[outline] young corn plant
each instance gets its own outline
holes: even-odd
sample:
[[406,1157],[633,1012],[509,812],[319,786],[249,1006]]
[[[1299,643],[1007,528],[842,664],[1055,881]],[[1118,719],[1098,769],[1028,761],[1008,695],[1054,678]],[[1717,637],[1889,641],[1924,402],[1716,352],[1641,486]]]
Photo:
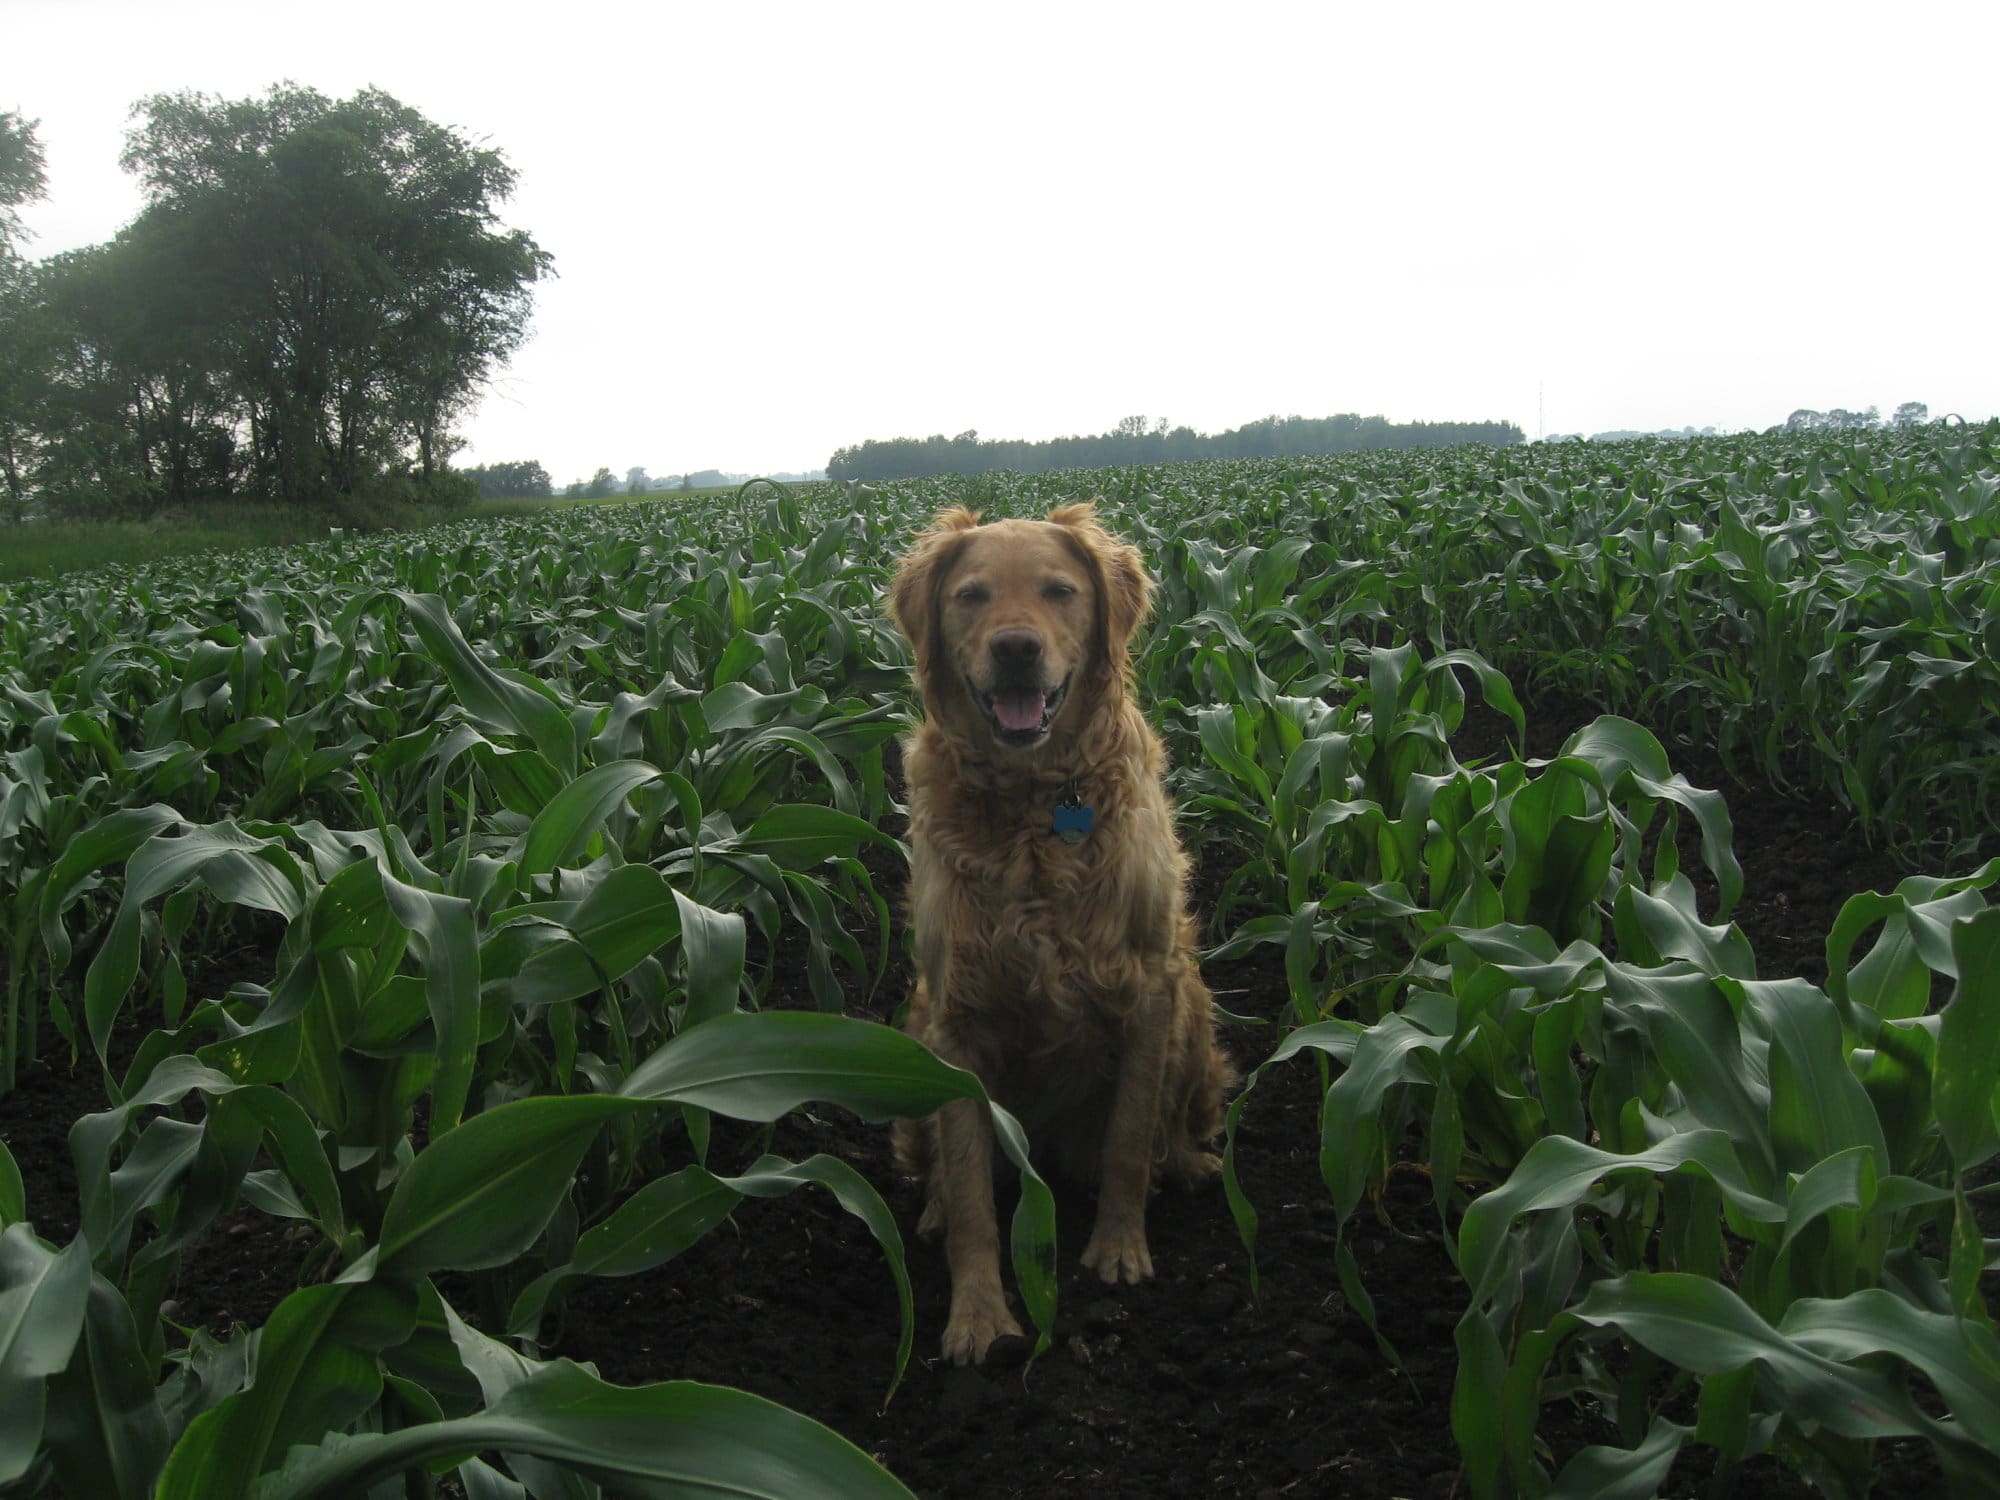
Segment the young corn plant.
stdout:
[[[800,618],[768,538],[745,567],[699,569],[720,649],[707,681],[655,676],[606,634],[549,631],[539,666],[574,657],[632,685],[605,704],[571,696],[559,679],[507,667],[476,634],[494,618],[408,586],[485,567],[477,549],[422,554],[350,593],[298,672],[340,692],[344,720],[251,726],[283,756],[354,723],[366,746],[343,740],[326,819],[252,817],[270,783],[239,775],[233,815],[196,823],[165,801],[133,801],[84,830],[37,877],[30,929],[57,975],[90,952],[79,1017],[57,1014],[101,1061],[110,1107],[74,1128],[83,1227],[66,1247],[36,1237],[19,1171],[0,1161],[11,1400],[0,1439],[0,1484],[104,1495],[347,1494],[453,1467],[470,1493],[664,1493],[693,1481],[762,1494],[903,1492],[825,1429],[746,1396],[679,1383],[626,1391],[534,1354],[575,1283],[665,1264],[745,1199],[822,1187],[865,1223],[882,1246],[903,1314],[892,1391],[908,1356],[913,1319],[899,1233],[876,1190],[838,1159],[758,1157],[739,1171],[710,1162],[711,1116],[767,1122],[814,1100],[880,1120],[983,1093],[895,1031],[829,1014],[755,1014],[747,929],[807,928],[811,990],[823,1010],[840,1007],[835,964],[880,975],[840,917],[859,908],[889,928],[861,850],[896,847],[870,820],[888,805],[880,761],[894,706],[799,686],[820,648],[867,653],[891,638],[842,610],[876,575],[820,583],[819,605]],[[301,1286],[260,1329],[218,1344],[162,1315],[181,1255],[238,1205],[313,1228],[318,1242]],[[1045,1339],[1053,1302],[1052,1211],[1017,1126],[996,1113],[1001,1146],[1026,1172],[1014,1239],[1022,1298]],[[197,963],[201,938],[249,916],[281,926],[271,982],[205,991]],[[265,668],[206,648],[204,714]],[[512,1341],[475,1334],[436,1291],[445,1272],[468,1277],[483,1322]],[[642,657],[672,647],[650,619],[621,622]],[[575,559],[540,553],[527,565],[551,586],[576,570]],[[113,1038],[152,1026],[129,1055]],[[788,801],[806,784],[831,803]]]
[[[1917,1436],[1932,1444],[1955,1494],[1994,1493],[2000,1349],[1977,1283],[1991,1256],[1972,1214],[1966,1176],[2000,1150],[1992,1074],[2000,914],[1977,899],[2000,865],[1965,880],[1905,894],[1898,914],[1944,936],[1935,972],[1954,981],[1952,999],[1926,1018],[1906,1000],[1874,1015],[1876,1047],[1860,1047],[1840,1004],[1808,983],[1739,977],[1731,933],[1686,934],[1693,956],[1650,967],[1596,958],[1564,989],[1592,995],[1577,1043],[1590,1084],[1571,1097],[1571,1116],[1588,1134],[1552,1133],[1535,1143],[1506,1181],[1467,1206],[1456,1246],[1473,1301],[1458,1331],[1462,1368],[1453,1421],[1477,1493],[1599,1493],[1601,1485],[1655,1486],[1685,1443],[1708,1445],[1725,1465],[1773,1451],[1828,1493],[1866,1495],[1873,1482],[1872,1444],[1884,1436]],[[1629,1445],[1580,1454],[1551,1484],[1532,1442],[1541,1401],[1588,1392]],[[1910,978],[1903,933],[1886,929],[1863,964]],[[1540,978],[1533,966],[1500,964],[1506,979]],[[1935,1409],[1914,1399],[1913,1375],[1935,1391]]]
[[[622,1392],[541,1353],[575,1285],[671,1259],[747,1197],[824,1187],[876,1234],[910,1326],[898,1238],[872,1188],[834,1161],[718,1160],[711,1116],[767,1120],[807,1098],[919,1113],[968,1084],[836,1015],[743,1015],[771,996],[777,943],[804,934],[806,991],[822,1013],[888,970],[891,921],[878,879],[908,664],[877,600],[909,529],[949,502],[1017,515],[1100,494],[1159,579],[1154,625],[1135,668],[1173,747],[1190,843],[1239,851],[1221,901],[1229,951],[1282,946],[1294,1026],[1267,1067],[1310,1055],[1324,1083],[1322,1172],[1345,1226],[1413,1142],[1471,1290],[1453,1424],[1479,1494],[1645,1492],[1685,1448],[1777,1453],[1832,1493],[1859,1492],[1881,1434],[1919,1434],[1968,1493],[1991,1471],[1995,1368],[1972,1183],[1993,1154],[1993,867],[1855,898],[1830,936],[1827,990],[1764,980],[1728,915],[1741,888],[1720,799],[1687,786],[1635,723],[1600,718],[1549,761],[1459,762],[1466,684],[1523,731],[1509,673],[1637,716],[1774,783],[1841,796],[1880,837],[1976,866],[2000,804],[1995,428],[1384,454],[793,491],[759,484],[704,510],[642,505],[515,518],[0,591],[0,886],[7,912],[0,1089],[32,1061],[43,1022],[100,1060],[108,1107],[75,1128],[83,1230],[59,1247],[33,1234],[28,1185],[0,1155],[0,1483],[80,1494],[356,1494],[454,1469],[466,1494],[664,1493],[669,1471],[755,1485],[741,1448],[754,1432],[792,1488],[895,1492],[837,1439],[749,1398],[674,1384]],[[261,1330],[218,1342],[160,1316],[176,1267],[207,1227],[241,1204],[312,1229],[305,1283]],[[1543,1404],[1585,1399],[1620,1435],[1554,1472],[1535,1435]],[[1047,1332],[1046,1198],[1027,1175],[1015,1260],[1032,1317]],[[1676,851],[1689,819],[1719,899],[1706,911]],[[707,1047],[763,1060],[733,1082],[702,1073]],[[1373,1319],[1343,1231],[1336,1258],[1351,1303]],[[437,1291],[447,1272],[470,1286],[479,1333]],[[501,1215],[481,1178],[503,1178],[532,1212]],[[1256,1218],[1230,1174],[1231,1207],[1253,1252]]]
[[[815,1099],[875,1118],[926,1112],[953,1098],[985,1099],[978,1083],[890,1029],[841,1017],[776,1013],[717,1015],[655,1050],[613,1092],[516,1098],[477,1114],[407,1157],[375,1227],[333,1280],[293,1292],[255,1336],[256,1356],[198,1338],[177,1354],[163,1351],[156,1268],[237,1190],[282,1209],[292,1201],[336,1227],[344,1210],[334,1164],[308,1112],[276,1085],[242,1082],[187,1053],[162,1059],[120,1106],[80,1121],[71,1135],[85,1202],[80,1234],[60,1251],[34,1236],[11,1157],[0,1161],[7,1342],[0,1355],[15,1394],[0,1421],[0,1477],[31,1492],[53,1478],[70,1494],[294,1497],[364,1493],[368,1483],[450,1460],[468,1487],[501,1482],[471,1452],[503,1450],[515,1481],[533,1494],[668,1493],[693,1482],[749,1495],[907,1493],[835,1434],[758,1399],[683,1381],[623,1390],[566,1361],[542,1362],[467,1327],[436,1289],[437,1274],[507,1267],[554,1236],[581,1165],[607,1127],[680,1108],[766,1121]],[[880,1237],[904,1305],[904,1335],[891,1390],[909,1351],[909,1293],[894,1225],[876,1193],[845,1164],[822,1157],[795,1164],[766,1158],[736,1178],[693,1167],[658,1181],[580,1237],[514,1310],[515,1324],[532,1331],[560,1279],[634,1273],[673,1258],[748,1196],[774,1196],[810,1183],[827,1187]],[[1051,1211],[1013,1120],[994,1111],[1001,1148],[1026,1174],[1015,1240],[1023,1300],[1045,1332],[1053,1304]],[[162,1234],[132,1255],[132,1229],[141,1213],[155,1217]],[[197,1096],[205,1105],[199,1121],[147,1116]],[[261,1145],[277,1163],[251,1191],[246,1171]]]

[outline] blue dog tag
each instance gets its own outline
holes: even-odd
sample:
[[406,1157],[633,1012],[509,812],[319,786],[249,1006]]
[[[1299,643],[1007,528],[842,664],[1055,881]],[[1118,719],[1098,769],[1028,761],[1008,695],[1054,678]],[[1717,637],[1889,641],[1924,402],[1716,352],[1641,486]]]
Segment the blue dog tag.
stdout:
[[1054,807],[1053,832],[1070,845],[1080,844],[1094,829],[1094,810],[1091,806],[1074,803],[1059,803]]

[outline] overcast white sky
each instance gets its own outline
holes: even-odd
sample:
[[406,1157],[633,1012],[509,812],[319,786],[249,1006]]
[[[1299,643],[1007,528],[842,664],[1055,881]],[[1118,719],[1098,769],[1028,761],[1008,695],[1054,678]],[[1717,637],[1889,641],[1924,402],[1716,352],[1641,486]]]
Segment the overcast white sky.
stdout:
[[559,484],[597,468],[802,470],[860,439],[976,429],[988,438],[1098,431],[1135,412],[1213,432],[1270,413],[1515,420],[1529,433],[1769,424],[1798,408],[1927,402],[1933,414],[2000,411],[1993,86],[2000,4],[1159,4],[590,4],[0,0],[0,106],[41,120],[51,199],[24,211],[33,256],[108,239],[140,206],[116,160],[135,99],[182,88],[242,98],[286,77],[341,97],[370,84],[504,152],[521,179],[505,216],[554,254],[559,278],[538,290],[533,336],[468,423],[466,462],[540,458]]

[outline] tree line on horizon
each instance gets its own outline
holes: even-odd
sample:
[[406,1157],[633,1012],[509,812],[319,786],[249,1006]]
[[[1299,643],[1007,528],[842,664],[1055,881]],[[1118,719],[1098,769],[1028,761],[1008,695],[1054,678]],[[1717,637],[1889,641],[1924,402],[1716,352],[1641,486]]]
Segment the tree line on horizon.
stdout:
[[[1838,407],[1825,412],[1803,407],[1792,412],[1784,425],[1787,431],[1810,432],[1865,430],[1884,426],[1878,407],[1871,405],[1860,412]],[[1899,404],[1889,420],[1889,425],[1899,428],[1924,425],[1930,420],[1927,403],[1910,401]]]
[[525,232],[501,228],[496,213],[516,179],[503,157],[372,88],[340,101],[289,83],[233,102],[191,92],[153,94],[136,105],[119,164],[140,181],[145,206],[110,242],[29,262],[17,253],[19,204],[46,196],[44,157],[31,120],[0,113],[0,517],[147,514],[200,501],[245,499],[335,509],[381,497],[462,501],[472,487],[448,462],[460,444],[453,431],[495,368],[525,340],[534,282],[551,274],[551,258]]
[[1379,415],[1365,417],[1350,413],[1321,418],[1271,415],[1216,434],[1201,434],[1186,426],[1169,427],[1166,421],[1131,415],[1102,435],[1072,435],[1037,441],[1012,439],[986,440],[970,429],[953,437],[873,439],[837,450],[826,466],[829,480],[873,480],[1009,470],[1022,473],[1211,459],[1307,456],[1380,449],[1442,448],[1464,444],[1511,445],[1525,441],[1525,432],[1511,421],[1393,423]]
[[643,466],[629,467],[622,482],[608,466],[599,466],[588,480],[580,478],[558,489],[546,467],[536,460],[491,462],[457,469],[480,498],[489,500],[531,498],[603,499],[616,495],[630,496],[684,494],[733,486],[758,477],[786,483],[811,483],[824,478],[824,474],[779,472],[757,476],[711,468],[662,477],[651,476]]

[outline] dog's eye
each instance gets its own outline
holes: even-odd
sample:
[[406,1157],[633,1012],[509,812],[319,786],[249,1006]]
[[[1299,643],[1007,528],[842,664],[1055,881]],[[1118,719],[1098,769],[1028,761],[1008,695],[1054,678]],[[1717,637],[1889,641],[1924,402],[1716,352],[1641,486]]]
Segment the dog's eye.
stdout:
[[988,596],[984,585],[968,584],[957,589],[954,594],[955,601],[966,604],[981,604],[987,601]]
[[1076,587],[1072,584],[1062,581],[1052,581],[1044,586],[1043,591],[1044,597],[1053,600],[1067,599],[1074,596],[1077,592]]

